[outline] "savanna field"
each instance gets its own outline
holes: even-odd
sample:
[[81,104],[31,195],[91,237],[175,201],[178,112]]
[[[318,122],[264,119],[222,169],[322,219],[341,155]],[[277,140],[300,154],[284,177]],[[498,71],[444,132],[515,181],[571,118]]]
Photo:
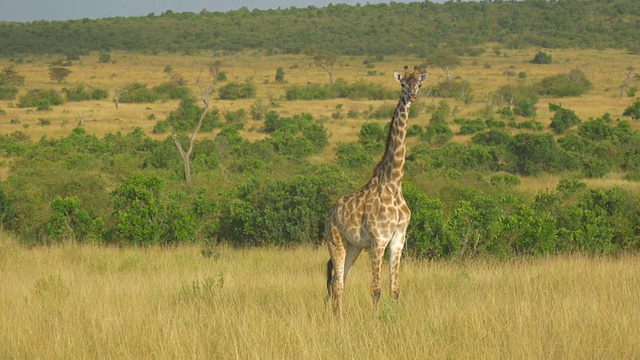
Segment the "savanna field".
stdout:
[[637,256],[610,258],[572,256],[494,261],[489,259],[462,261],[404,261],[401,278],[403,295],[396,306],[383,297],[379,315],[373,315],[369,292],[370,273],[364,257],[354,266],[345,294],[345,321],[337,323],[324,303],[323,266],[327,256],[324,248],[301,247],[287,250],[272,248],[236,250],[221,246],[209,257],[202,256],[200,247],[117,249],[71,243],[30,249],[23,248],[10,236],[3,233],[0,245],[0,266],[3,276],[0,297],[0,352],[3,358],[23,359],[46,358],[210,358],[267,359],[297,358],[314,359],[339,358],[365,359],[414,358],[629,359],[638,358],[640,275]]
[[[400,302],[394,305],[388,298],[388,275],[384,271],[383,300],[378,315],[372,312],[369,263],[366,254],[356,264],[345,287],[345,321],[337,322],[324,302],[327,252],[324,246],[238,248],[221,243],[211,246],[198,243],[171,246],[123,247],[66,241],[47,246],[25,246],[23,240],[5,230],[0,235],[0,358],[15,359],[63,358],[140,359],[144,358],[245,359],[417,359],[499,359],[635,359],[640,357],[640,262],[634,253],[618,253],[610,256],[567,254],[500,259],[482,256],[449,260],[402,259]],[[331,116],[338,110],[364,113],[385,104],[396,105],[396,100],[339,99],[316,101],[287,101],[282,98],[288,85],[325,84],[329,76],[302,55],[263,56],[249,51],[216,58],[207,52],[190,56],[113,52],[111,63],[98,63],[98,54],[83,56],[69,68],[73,71],[62,84],[48,79],[49,64],[56,56],[27,56],[16,67],[26,79],[19,96],[31,88],[60,88],[83,84],[113,92],[127,83],[138,82],[153,86],[166,82],[173,73],[181,74],[195,94],[199,91],[194,78],[207,79],[209,62],[220,59],[229,81],[250,81],[257,86],[256,99],[219,100],[212,94],[212,106],[222,113],[249,108],[256,103],[268,105],[285,117],[307,112],[322,120],[329,131],[329,145],[309,160],[316,165],[334,161],[336,144],[356,140],[364,121],[389,122],[382,120]],[[549,50],[554,62],[543,66],[529,63],[539,49],[503,50],[499,56],[490,50],[476,57],[462,57],[462,64],[454,70],[454,76],[468,81],[473,89],[473,101],[445,99],[458,116],[473,118],[484,112],[490,94],[505,84],[532,83],[550,75],[580,69],[594,84],[585,95],[560,99],[540,98],[536,120],[548,127],[552,114],[546,104],[559,102],[585,120],[608,113],[616,120],[635,99],[617,96],[626,68],[638,65],[638,57],[621,50]],[[168,136],[153,133],[154,126],[179,106],[178,100],[139,104],[120,103],[118,110],[110,98],[99,101],[68,102],[44,112],[14,106],[14,101],[0,101],[0,134],[22,131],[33,139],[67,137],[81,118],[86,132],[100,137],[117,132],[127,133],[138,127],[155,140]],[[372,67],[364,64],[367,57],[342,56],[333,74],[349,83],[363,81],[397,89],[392,73],[423,62],[419,57],[387,56]],[[517,190],[527,193],[554,188],[566,174],[543,173],[537,176],[520,176]],[[592,189],[620,186],[636,195],[640,186],[616,171],[599,178],[578,178]],[[432,111],[442,99],[428,96],[428,88],[423,88],[418,104],[425,109],[409,122],[423,126],[429,124]],[[239,134],[250,142],[266,138],[259,122],[249,120]],[[12,157],[2,157],[0,178],[5,181],[11,174]],[[444,73],[438,68],[429,68],[429,84],[444,81]],[[233,188],[225,174],[216,174],[216,190]],[[352,180],[356,188],[369,178],[373,165]],[[284,68],[286,84],[273,81],[277,67]],[[448,186],[447,179],[433,182],[434,193]],[[452,141],[463,144],[471,142],[469,135],[455,135]],[[214,138],[218,130],[199,134],[199,139]],[[0,59],[0,68],[10,65],[9,59]],[[629,121],[633,130],[640,130],[638,121]],[[524,80],[512,74],[527,73]],[[409,138],[409,148],[418,140]],[[457,124],[449,124],[456,134]]]

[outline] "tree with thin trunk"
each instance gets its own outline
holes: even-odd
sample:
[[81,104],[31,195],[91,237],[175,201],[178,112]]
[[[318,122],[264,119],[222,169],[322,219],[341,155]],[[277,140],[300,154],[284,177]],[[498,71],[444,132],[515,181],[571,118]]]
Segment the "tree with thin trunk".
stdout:
[[311,58],[316,66],[326,71],[329,76],[329,83],[334,84],[333,70],[340,57],[338,53],[332,51],[325,48],[318,46],[310,47],[305,50],[305,55]]
[[50,79],[56,81],[60,83],[66,79],[72,72],[71,70],[64,67],[58,66],[51,66],[49,69],[49,73]]
[[447,82],[453,82],[453,69],[461,65],[461,61],[459,57],[455,54],[447,50],[439,49],[432,54],[426,58],[425,64],[423,64],[423,67],[427,67],[432,66],[440,67],[444,72],[446,76]]
[[624,74],[625,74],[625,80],[624,84],[619,87],[619,91],[618,98],[622,98],[627,92],[631,84],[632,80],[633,72],[636,69],[632,66],[628,66],[630,67],[627,67]]
[[190,161],[190,157],[192,153],[196,137],[209,110],[210,106],[210,102],[209,98],[214,89],[212,84],[205,87],[202,83],[199,75],[196,79],[200,92],[201,98],[203,102],[203,107],[196,126],[189,140],[189,144],[187,150],[185,150],[182,144],[175,134],[171,137],[183,160],[184,172],[184,179],[187,184],[191,184]]
[[122,96],[123,92],[123,90],[121,86],[117,86],[119,87],[116,87],[113,101],[117,110],[119,109],[119,105],[120,97]]
[[213,79],[217,79],[219,73],[222,66],[222,64],[221,60],[216,60],[208,64],[208,66],[209,72],[212,78]]

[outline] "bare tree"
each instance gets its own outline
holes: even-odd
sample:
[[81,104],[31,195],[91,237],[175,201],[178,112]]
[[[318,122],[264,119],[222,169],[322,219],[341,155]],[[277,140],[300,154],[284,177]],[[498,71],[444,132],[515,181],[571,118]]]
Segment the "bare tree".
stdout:
[[191,184],[190,161],[190,157],[193,150],[195,139],[210,108],[210,103],[209,98],[214,89],[212,84],[205,86],[201,83],[200,75],[196,79],[200,92],[201,98],[203,102],[203,107],[196,126],[194,129],[189,141],[189,145],[186,151],[175,134],[172,139],[181,156],[183,161],[185,181],[187,184]]
[[632,66],[630,66],[625,69],[625,80],[624,84],[619,87],[619,91],[618,98],[622,98],[625,94],[631,85],[633,72],[636,69]]
[[314,47],[310,47],[305,50],[305,55],[311,58],[316,66],[326,71],[329,76],[329,80],[330,84],[334,84],[333,69],[337,62],[339,58],[339,54],[325,48],[318,46]]
[[118,86],[119,87],[116,87],[114,96],[113,101],[117,111],[119,107],[120,96],[121,97],[123,93],[122,87]]

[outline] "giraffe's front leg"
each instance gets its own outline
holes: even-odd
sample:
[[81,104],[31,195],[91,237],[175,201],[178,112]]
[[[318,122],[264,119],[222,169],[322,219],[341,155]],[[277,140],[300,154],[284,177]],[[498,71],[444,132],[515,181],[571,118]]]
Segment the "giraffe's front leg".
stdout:
[[373,299],[374,310],[377,314],[378,305],[381,295],[381,275],[385,248],[384,244],[380,244],[374,240],[371,250],[372,274],[372,284],[371,291]]

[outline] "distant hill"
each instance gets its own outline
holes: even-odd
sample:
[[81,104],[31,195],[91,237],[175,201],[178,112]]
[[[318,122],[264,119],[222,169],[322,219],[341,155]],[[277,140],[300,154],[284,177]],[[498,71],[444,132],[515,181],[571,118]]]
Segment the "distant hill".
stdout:
[[162,14],[139,17],[72,20],[68,21],[40,21],[24,23],[0,22],[0,56],[12,56],[20,54],[82,54],[92,51],[109,51],[113,49],[148,52],[174,52],[187,54],[203,50],[226,52],[254,49],[270,53],[299,53],[311,45],[330,46],[334,52],[356,55],[386,55],[402,53],[427,54],[435,48],[446,47],[460,54],[473,54],[477,45],[495,42],[507,48],[533,47],[552,48],[621,48],[640,53],[638,38],[640,31],[640,0],[562,0],[558,1],[526,0],[520,1],[451,2],[440,4],[428,2],[379,4],[362,6],[332,5],[322,8],[313,7],[272,10],[249,10],[245,8],[229,12],[174,13],[169,11]]

